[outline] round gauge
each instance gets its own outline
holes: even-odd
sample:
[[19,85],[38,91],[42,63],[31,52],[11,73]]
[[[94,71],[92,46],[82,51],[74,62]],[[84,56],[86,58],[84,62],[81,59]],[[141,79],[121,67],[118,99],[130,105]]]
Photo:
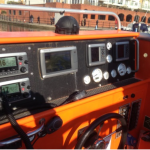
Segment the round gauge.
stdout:
[[94,82],[100,82],[101,81],[103,76],[102,73],[101,69],[100,69],[96,68],[98,69],[93,70],[92,75]]
[[109,73],[108,72],[104,72],[104,74],[103,75],[105,80],[108,80],[109,76]]
[[90,76],[86,75],[83,79],[83,80],[85,84],[89,84],[91,81],[91,80]]
[[126,67],[125,64],[121,63],[118,67],[118,72],[120,76],[124,76],[125,75],[127,70],[126,71]]
[[130,74],[131,72],[131,67],[127,67],[127,74]]
[[112,70],[111,73],[111,75],[114,79],[117,75],[117,74],[116,70]]
[[112,47],[112,43],[108,42],[107,44],[107,48],[109,51]]
[[108,63],[111,63],[112,61],[112,56],[111,55],[107,55],[106,59]]

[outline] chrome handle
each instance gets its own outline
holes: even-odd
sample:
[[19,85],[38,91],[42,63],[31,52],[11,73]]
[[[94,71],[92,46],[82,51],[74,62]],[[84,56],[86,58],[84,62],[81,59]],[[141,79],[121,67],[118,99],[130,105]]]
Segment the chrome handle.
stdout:
[[137,55],[136,66],[136,70],[132,70],[132,72],[137,72],[139,69],[139,41],[137,39],[133,39],[136,41],[137,49],[136,57]]
[[[0,141],[0,146],[3,146],[17,142],[18,141],[22,139],[20,137],[16,137],[18,138],[14,138],[6,141]],[[44,124],[42,124],[41,127],[33,131],[27,133],[28,138],[29,137],[34,135],[42,131],[43,131],[44,128]]]
[[30,6],[14,5],[8,5],[0,4],[0,8],[3,9],[9,9],[7,10],[11,9],[18,10],[33,11],[41,11],[52,12],[59,13],[63,12],[64,14],[64,12],[69,13],[84,14],[94,14],[105,15],[109,15],[114,16],[117,20],[118,26],[118,30],[121,30],[121,23],[119,18],[117,14],[113,12],[103,11],[95,11],[85,10],[71,9],[59,8],[55,8],[49,7],[51,8],[42,7]]

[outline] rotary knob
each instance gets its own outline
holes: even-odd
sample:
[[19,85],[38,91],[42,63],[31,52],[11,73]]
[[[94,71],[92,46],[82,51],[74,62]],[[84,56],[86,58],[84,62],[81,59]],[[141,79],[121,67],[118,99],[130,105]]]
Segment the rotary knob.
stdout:
[[25,73],[27,71],[26,67],[21,67],[20,71],[23,73]]

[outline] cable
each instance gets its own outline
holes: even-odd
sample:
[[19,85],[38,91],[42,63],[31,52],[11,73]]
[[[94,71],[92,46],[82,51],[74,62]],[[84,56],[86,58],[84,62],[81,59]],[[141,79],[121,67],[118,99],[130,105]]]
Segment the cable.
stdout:
[[39,138],[39,136],[38,136],[33,143],[32,146],[34,146],[34,145],[37,141]]
[[13,115],[12,114],[11,110],[9,106],[8,100],[4,97],[3,98],[3,102],[2,100],[3,104],[4,110],[8,119],[10,122],[15,131],[18,133],[25,144],[26,148],[29,149],[33,149],[33,148],[29,139],[29,138],[19,125],[16,121]]

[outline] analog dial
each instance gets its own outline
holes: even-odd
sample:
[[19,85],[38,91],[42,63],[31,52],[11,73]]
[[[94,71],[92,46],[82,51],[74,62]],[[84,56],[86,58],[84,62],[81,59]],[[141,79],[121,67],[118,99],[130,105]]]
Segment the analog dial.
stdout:
[[107,48],[109,51],[112,47],[112,43],[108,42],[107,44]]
[[98,69],[93,70],[92,75],[94,82],[100,82],[101,81],[103,76],[102,73],[101,69],[100,69],[96,68]]
[[105,80],[108,80],[109,78],[109,73],[108,72],[104,72],[104,74],[103,75]]
[[127,74],[130,74],[131,72],[131,67],[127,67]]
[[125,64],[121,63],[118,67],[118,69],[117,69],[120,76],[124,76],[125,75],[127,70],[126,71],[126,67]]
[[106,59],[108,63],[111,63],[112,61],[112,56],[111,55],[107,55]]
[[89,84],[91,81],[91,80],[90,76],[86,75],[83,79],[83,80],[85,84]]
[[117,75],[117,74],[116,70],[112,70],[111,73],[111,75],[114,79]]

